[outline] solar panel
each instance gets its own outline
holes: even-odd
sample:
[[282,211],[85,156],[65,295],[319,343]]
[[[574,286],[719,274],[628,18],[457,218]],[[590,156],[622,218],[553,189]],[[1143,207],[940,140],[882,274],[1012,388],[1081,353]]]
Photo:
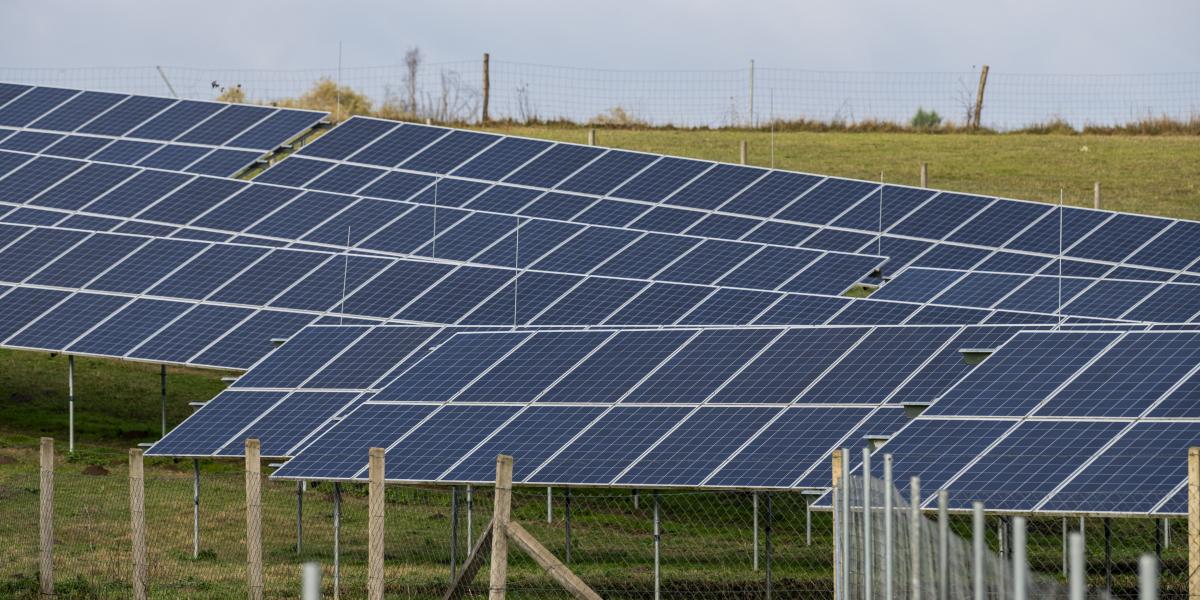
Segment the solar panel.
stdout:
[[752,437],[771,419],[783,411],[777,408],[753,407],[701,407],[641,456],[614,481],[614,485],[697,486],[732,453]]
[[860,339],[865,332],[862,328],[815,328],[787,331],[745,366],[711,398],[713,402],[787,403],[793,401]]

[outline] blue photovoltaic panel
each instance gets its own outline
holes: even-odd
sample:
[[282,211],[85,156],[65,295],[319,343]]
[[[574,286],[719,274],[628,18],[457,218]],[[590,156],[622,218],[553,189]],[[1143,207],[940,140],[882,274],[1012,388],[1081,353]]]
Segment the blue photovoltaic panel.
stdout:
[[134,215],[151,205],[170,192],[189,181],[193,177],[181,174],[158,171],[144,171],[127,180],[117,187],[88,205],[84,208],[87,212],[126,217]]
[[405,123],[384,135],[350,156],[347,161],[390,167],[394,167],[447,133],[446,129],[437,128]]
[[1050,315],[1039,315],[1027,313],[1019,313],[1007,311],[994,311],[994,313],[982,322],[989,324],[1057,324],[1062,321],[1061,317]]
[[528,139],[506,137],[452,172],[456,176],[498,181],[502,179],[508,174],[544,151],[552,145],[550,142]]
[[6,338],[25,326],[69,295],[67,292],[37,288],[13,288],[0,297],[0,337]]
[[298,477],[306,479],[350,479],[367,464],[369,450],[373,447],[387,447],[438,407],[425,405],[362,404],[312,442],[298,455],[274,473],[276,477]]
[[919,267],[957,269],[971,269],[991,254],[990,250],[960,246],[944,245],[935,245],[914,260],[910,266]]
[[149,142],[118,139],[90,158],[91,160],[128,165],[134,165],[150,154],[162,147],[164,145]]
[[866,255],[842,254],[826,254],[805,269],[794,278],[781,287],[782,291],[834,295],[840,295],[878,266],[882,259]]
[[707,240],[661,272],[657,278],[684,283],[703,284],[710,284],[719,279],[740,263],[755,253],[761,247],[750,244],[717,240]]
[[300,239],[309,242],[344,246],[357,244],[387,223],[411,209],[411,206],[393,202],[368,199],[361,199],[304,236]]
[[45,113],[76,95],[79,91],[47,87],[36,87],[3,105],[0,109],[0,125],[20,127],[25,126]]
[[821,224],[829,223],[861,201],[870,202],[874,200],[878,207],[879,184],[851,180],[830,178],[818,185],[778,214],[776,218],[808,223]]
[[1071,315],[1110,318],[1119,317],[1159,287],[1158,283],[1108,280],[1100,280],[1063,307],[1063,312]]
[[525,402],[535,399],[546,387],[554,382],[611,336],[612,332],[543,332],[534,335],[519,347],[498,362],[482,376],[454,398],[455,401],[472,402]]
[[397,314],[395,318],[420,322],[443,323],[454,323],[511,280],[514,272],[510,270],[462,266],[458,268],[444,279],[438,282]]
[[345,312],[354,314],[383,317],[390,317],[411,301],[419,296],[435,282],[454,268],[446,264],[411,261],[401,261],[384,270],[344,300]]
[[204,175],[233,177],[253,164],[258,160],[258,152],[241,151],[224,149],[218,149],[193,164],[186,169],[187,172]]
[[1140,334],[1133,332],[1126,335],[1035,413],[1039,416],[1090,417],[1136,417],[1142,413],[1200,363],[1200,333],[1190,332],[1171,333],[1161,332]]
[[272,339],[286,339],[314,321],[315,317],[309,314],[266,310],[261,310],[232,329],[189,361],[195,364],[226,368],[247,369],[275,348]]
[[421,205],[416,207],[380,230],[361,243],[359,247],[380,251],[406,254],[415,251],[468,215],[466,211]]
[[22,165],[30,161],[35,157],[16,153],[0,151],[0,175],[5,175]]
[[375,401],[405,401],[442,402],[448,400],[524,341],[531,334],[524,332],[503,332],[491,334],[459,334],[452,337],[426,356],[414,356],[410,361],[414,363],[373,397]]
[[129,177],[137,173],[135,169],[115,165],[91,164],[76,172],[54,187],[45,191],[29,203],[34,205],[73,210],[82,207]]
[[1146,416],[1154,418],[1158,417],[1171,418],[1200,418],[1200,375],[1192,374],[1150,411]]
[[704,213],[697,211],[673,208],[664,206],[659,206],[652,209],[631,224],[632,228],[665,233],[681,233],[691,227],[704,217]]
[[516,323],[526,323],[552,303],[556,301],[581,279],[577,276],[534,272],[518,275],[515,284],[510,284],[461,320],[459,324],[470,325],[501,325],[512,326]]
[[1146,321],[1164,323],[1180,323],[1190,321],[1200,310],[1197,304],[1197,297],[1196,290],[1192,286],[1180,285],[1166,285],[1151,294],[1122,316],[1123,319],[1135,321]]
[[451,405],[443,408],[435,413],[426,421],[413,429],[393,447],[389,448],[385,457],[386,472],[385,478],[389,480],[432,481],[519,411],[521,407],[511,406],[459,406]]
[[475,132],[458,130],[451,132],[400,165],[401,168],[440,174],[453,170],[463,162],[501,139],[499,136]]
[[64,350],[72,353],[97,354],[111,356],[122,356],[151,335],[191,308],[192,304],[148,299],[138,299],[124,308],[73,344]]
[[273,298],[287,289],[323,263],[331,259],[331,255],[318,253],[278,249],[271,252],[239,275],[229,276],[230,280],[209,298],[212,301],[254,305],[264,305]]
[[272,150],[305,132],[326,116],[326,113],[288,109],[278,111],[229,141],[227,145],[235,147],[252,148],[263,150]]
[[529,204],[534,199],[542,195],[542,191],[503,185],[495,185],[480,194],[465,206],[470,209],[510,214],[516,214],[523,207]]
[[525,410],[467,456],[441,479],[445,481],[461,481],[480,482],[495,481],[495,457],[499,454],[505,454],[513,457],[513,478],[517,481],[522,480],[605,410],[601,407],[547,406],[532,406]]
[[225,199],[246,187],[247,183],[226,179],[204,177],[195,179],[179,188],[149,208],[136,215],[140,219],[170,223],[187,223]]
[[771,292],[735,289],[720,289],[705,298],[703,302],[678,322],[683,325],[750,324],[760,314],[780,299],[782,294]]
[[823,180],[817,176],[782,172],[782,170],[773,170],[721,207],[722,211],[761,217],[773,216],[799,196]]
[[909,269],[885,284],[871,295],[871,299],[916,302],[927,303],[964,275],[961,271],[918,269]]
[[991,356],[953,387],[928,410],[929,415],[957,415],[1020,416],[1026,414],[1118,337],[1116,333],[1054,332],[1023,332],[1014,337],[998,352]]
[[331,361],[303,384],[306,388],[366,389],[377,381],[405,358],[421,349],[424,343],[439,329],[420,327],[376,327]]
[[568,220],[588,207],[595,201],[593,197],[555,192],[550,192],[536,199],[520,210],[519,214],[525,216],[561,220]]
[[381,170],[355,165],[338,165],[313,180],[305,184],[305,188],[338,193],[354,193],[385,173]]
[[[917,419],[901,430],[875,453],[890,453],[893,457],[893,471],[898,492],[907,495],[911,476],[919,476],[922,494],[927,496],[936,494],[959,470],[999,438],[1014,425],[1015,421],[999,420],[955,420]],[[882,460],[873,461],[872,472],[882,472]],[[852,469],[862,470],[859,461],[855,459]]]
[[600,228],[588,228],[532,265],[536,269],[555,272],[576,273],[587,273],[616,253],[620,251],[641,235],[637,232],[624,230]]
[[16,283],[21,282],[34,273],[45,266],[47,262],[60,255],[87,236],[85,232],[39,228],[32,231],[0,251],[0,280]]
[[214,245],[152,288],[149,293],[156,295],[195,299],[202,299],[224,284],[235,274],[240,272],[269,251],[258,247],[226,245]]
[[657,159],[653,155],[615,150],[611,150],[558,185],[557,189],[597,195],[605,195]]
[[117,292],[140,293],[147,291],[149,287],[205,249],[205,244],[180,240],[154,239],[88,285],[89,289]]
[[[815,234],[804,242],[804,247],[810,248],[848,252],[853,252],[871,243],[880,241],[878,236],[859,232],[826,229]],[[869,250],[878,249],[878,244],[871,244]]]
[[[481,193],[493,186],[487,183],[463,180],[438,178],[424,178],[429,183],[421,191],[410,199],[414,202],[451,207],[463,206]],[[393,172],[376,182],[380,184],[388,180],[390,176],[402,174],[399,172]],[[375,188],[374,183],[368,190]]]
[[1021,424],[953,481],[949,486],[952,507],[967,508],[974,501],[981,501],[986,506],[1001,510],[1031,510],[1067,476],[1084,463],[1124,427],[1124,423],[1086,421],[1078,422],[1027,421]]
[[644,282],[618,279],[596,278],[588,278],[548,308],[532,322],[536,325],[594,325],[602,322],[615,311],[649,285]]
[[658,325],[674,323],[694,308],[703,300],[715,291],[712,288],[659,282],[653,283],[604,321],[604,325]]
[[120,137],[177,101],[172,99],[143,96],[131,96],[83,126],[79,131],[83,133],[95,134]]
[[829,320],[829,324],[864,325],[893,325],[905,322],[920,306],[915,304],[881,301],[862,299],[851,303],[842,311]]
[[688,343],[624,398],[623,402],[682,402],[697,403],[702,401],[740,369],[761,350],[782,332],[771,329],[750,329],[746,330],[715,330],[703,331]]
[[1156,271],[1134,267],[1124,266],[1118,266],[1101,274],[1101,277],[1115,279],[1127,279],[1153,281],[1168,281],[1174,279],[1174,273],[1166,271]]
[[1000,246],[1053,209],[1045,205],[1026,202],[1019,202],[1007,200],[998,200],[947,238],[948,241],[985,246]]
[[0,182],[0,199],[10,202],[22,203],[27,201],[56,183],[84,165],[78,161],[47,157],[37,157],[4,177]]
[[771,221],[767,221],[742,238],[746,241],[774,244],[788,246],[794,246],[798,245],[817,230],[815,227],[790,223]]
[[764,248],[736,267],[718,281],[715,285],[724,286],[743,287],[768,290],[776,288],[793,277],[795,274],[819,258],[820,254],[811,250],[771,247]]
[[[1085,235],[1110,217],[1111,213],[1075,208],[1060,208],[1049,213],[1024,232],[1007,244],[1005,248],[1049,254],[1057,254],[1063,249],[1068,248]],[[1060,231],[1062,247],[1060,247]]]
[[587,402],[604,403],[617,401],[663,361],[694,335],[695,331],[679,330],[621,331],[574,368],[564,377],[537,399],[542,402]]
[[942,193],[932,199],[889,230],[889,233],[896,235],[907,235],[935,239],[941,239],[991,203],[993,199],[984,197],[949,193]]
[[756,319],[755,324],[770,325],[788,324],[803,325],[824,324],[828,319],[851,303],[850,299],[844,298],[791,294],[786,296],[761,315]]
[[625,226],[649,209],[649,205],[604,198],[600,200],[573,219],[575,222],[616,227]]
[[1184,269],[1200,257],[1200,223],[1185,221],[1175,221],[1170,227],[1128,258],[1126,262],[1169,269],[1175,271]]
[[247,105],[232,104],[224,107],[219,113],[188,131],[177,139],[178,142],[214,145],[224,145],[233,137],[263,119],[274,111],[266,107]]
[[614,483],[629,485],[671,485],[696,486],[755,434],[772,418],[780,413],[782,409],[759,407],[702,407],[659,442]]
[[[257,420],[238,435],[239,439],[232,440],[216,454],[223,456],[244,456],[244,439],[257,439],[261,442],[260,452],[262,457],[290,457],[290,450],[304,438],[340,411],[359,394],[350,392],[306,392],[298,391],[290,394],[260,416]],[[205,413],[200,413],[202,420]],[[241,392],[246,394],[255,392]]]
[[1067,249],[1067,254],[1077,257],[1115,262],[1120,262],[1170,224],[1170,220],[1127,214],[1116,214],[1084,239]]
[[0,106],[8,102],[14,98],[29,90],[33,86],[9,83],[0,83]]
[[0,145],[0,149],[33,153],[37,153],[64,138],[62,135],[43,132],[20,131],[10,137],[6,138]]
[[782,415],[767,427],[704,484],[712,486],[751,487],[788,487],[806,471],[821,460],[839,440],[870,412],[870,408],[822,408],[788,407]]
[[787,330],[769,347],[753,359],[734,378],[712,397],[711,402],[786,403],[794,400],[831,365],[838,361],[841,356],[862,337],[866,330],[859,328],[816,328]]
[[158,140],[172,140],[222,109],[226,104],[188,100],[181,100],[128,134],[131,137]]
[[233,384],[234,388],[295,388],[301,384],[363,334],[364,330],[360,328],[309,327],[301,331]]
[[297,239],[330,217],[353,203],[352,197],[316,192],[307,192],[288,203],[247,230],[249,234],[271,236],[290,239]]
[[206,403],[202,410],[195,413],[157,442],[146,453],[150,456],[206,456],[214,453],[269,408],[285,396],[285,392],[251,392],[225,391]]
[[702,240],[688,237],[652,233],[641,237],[607,260],[593,271],[594,275],[640,278],[649,278],[692,248],[699,244]]
[[962,349],[981,350],[998,348],[1022,330],[1016,327],[966,327],[947,344],[918,371],[889,399],[889,403],[931,402],[974,368],[963,359]]
[[59,227],[91,230],[98,231],[109,231],[123,224],[123,221],[117,219],[76,214],[66,218],[56,224]]
[[1141,422],[1136,424],[1111,446],[1102,452],[1043,505],[1041,511],[1148,513],[1178,485],[1187,479],[1186,459],[1187,449],[1200,443],[1200,423]]
[[[298,152],[299,155],[339,160],[345,159],[388,131],[398,126],[395,122],[363,118],[353,118],[339,125]],[[290,157],[285,163],[295,159]]]
[[[554,186],[604,152],[602,149],[593,147],[559,144],[551,148],[503,179],[507,183],[548,188]],[[472,165],[468,163],[463,169],[467,169]],[[498,145],[491,150],[499,150]],[[460,171],[455,175],[463,175]]]
[[934,245],[929,242],[900,238],[886,237],[879,240],[878,243],[869,245],[862,250],[866,252],[871,252],[878,255],[888,257],[881,269],[882,273],[890,275],[895,273],[919,256],[930,249]]
[[1010,293],[1027,280],[1028,276],[991,273],[968,273],[953,286],[935,299],[938,304],[959,306],[980,307],[990,307]]
[[48,226],[57,224],[63,217],[63,213],[48,210],[25,208],[19,208],[9,213],[3,217],[3,221],[7,223],[19,224]]
[[692,409],[680,407],[627,407],[617,406],[608,412],[558,454],[527,479],[531,483],[544,482],[590,484],[605,484],[611,481],[631,462],[689,413]]
[[119,235],[97,234],[85,240],[52,262],[31,278],[28,283],[74,288],[82,287],[94,278],[112,267],[127,255],[147,242],[146,238]]
[[610,194],[615,197],[635,200],[660,201],[667,197],[694,178],[710,168],[710,163],[673,157],[664,157]]
[[880,328],[873,331],[844,356],[802,396],[796,400],[802,403],[842,403],[879,402],[885,399],[949,339],[957,333],[957,327],[922,327],[918,328]]
[[1061,271],[1062,276],[1070,276],[1092,278],[1098,278],[1105,277],[1112,269],[1111,265],[1071,260],[1050,260],[1046,265],[1039,273],[1044,274],[1058,275]]
[[[454,227],[439,234],[436,240],[430,242],[418,250],[418,254],[453,260],[470,260],[502,238],[507,236],[516,228],[517,220],[509,216],[484,213],[474,213],[457,223]],[[513,266],[515,257],[510,255],[506,260],[501,259],[476,262],[489,262],[503,266]],[[498,256],[498,251],[490,256]]]
[[251,314],[253,310],[214,305],[199,305],[165,328],[129,353],[129,357],[150,360],[177,362],[184,362],[218,339]]
[[67,136],[44,150],[44,154],[69,158],[87,158],[109,144],[112,140],[105,138],[96,138],[80,136]]
[[1092,284],[1091,280],[1039,276],[1032,278],[999,303],[995,305],[997,309],[1020,311],[1054,313],[1067,303],[1077,294]]
[[105,295],[89,294],[76,294],[63,302],[32,323],[18,334],[4,341],[6,345],[11,346],[52,350],[60,350],[94,326],[129,302],[129,298]]
[[763,169],[724,164],[718,164],[666,200],[669,204],[710,210],[718,208],[751,184],[763,177],[767,172]]
[[692,235],[724,239],[738,239],[759,225],[763,221],[756,219],[720,214],[709,214],[686,231],[687,234]]
[[835,226],[871,231],[885,230],[913,211],[936,193],[932,190],[885,185],[881,194],[877,192],[845,213],[831,224]]
[[334,167],[333,163],[294,156],[273,165],[255,178],[255,182],[300,187]]

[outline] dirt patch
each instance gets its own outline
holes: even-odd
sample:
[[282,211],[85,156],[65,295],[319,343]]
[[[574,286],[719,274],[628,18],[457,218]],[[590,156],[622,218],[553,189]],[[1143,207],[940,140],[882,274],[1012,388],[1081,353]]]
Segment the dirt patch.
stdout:
[[17,464],[19,461],[15,458],[11,456],[4,455],[0,455],[0,465],[6,465]]
[[101,466],[97,465],[89,465],[82,470],[82,474],[86,475],[95,476],[107,476],[111,473],[107,469]]

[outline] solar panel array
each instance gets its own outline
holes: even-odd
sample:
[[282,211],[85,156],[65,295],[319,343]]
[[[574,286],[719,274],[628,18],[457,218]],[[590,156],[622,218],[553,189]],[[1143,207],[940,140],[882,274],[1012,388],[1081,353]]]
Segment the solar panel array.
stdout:
[[940,395],[930,408],[875,452],[892,454],[898,483],[920,475],[923,489],[934,490],[924,503],[931,506],[937,489],[948,489],[953,510],[968,510],[972,501],[982,501],[991,510],[1024,513],[1186,515],[1186,507],[1172,501],[1186,485],[1187,449],[1200,441],[1200,331],[1028,331],[1012,336],[997,352]]
[[[441,176],[445,184],[466,191],[447,195],[446,205],[488,205],[505,212],[551,213],[573,221],[655,231],[701,233],[715,237],[889,256],[888,274],[909,266],[1031,273],[1058,273],[1057,256],[1063,254],[1065,275],[1132,279],[1194,281],[1200,274],[1200,223],[1077,208],[1058,208],[1046,204],[946,192],[632,152],[357,117],[266,172],[262,180],[314,189],[375,195],[422,174]],[[503,198],[475,197],[471,190],[488,183],[507,191]]]
[[206,175],[233,176],[251,166],[268,152],[272,151],[303,135],[327,117],[323,112],[100,92],[0,83],[0,149],[40,153],[58,157],[95,160],[110,163],[144,166]]
[[871,296],[875,299],[941,303],[973,307],[1056,313],[1072,317],[1117,319],[1129,321],[1169,323],[1188,323],[1200,318],[1200,284],[1068,277],[954,270],[911,268],[902,272]]

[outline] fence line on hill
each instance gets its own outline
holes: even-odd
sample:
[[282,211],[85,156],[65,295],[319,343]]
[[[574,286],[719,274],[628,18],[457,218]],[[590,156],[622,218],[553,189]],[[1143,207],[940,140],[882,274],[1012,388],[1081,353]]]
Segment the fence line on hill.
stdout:
[[209,100],[238,87],[249,101],[276,102],[304,95],[320,79],[335,81],[365,95],[376,109],[444,122],[476,122],[483,120],[600,122],[608,124],[695,127],[761,127],[774,120],[853,125],[874,122],[910,125],[920,108],[927,112],[920,125],[937,122],[927,111],[934,111],[942,123],[1010,130],[1061,121],[1073,127],[1111,126],[1162,118],[1195,124],[1200,118],[1200,73],[1110,74],[1026,74],[983,68],[948,72],[853,72],[770,67],[750,61],[736,69],[682,70],[597,69],[503,61],[485,55],[481,60],[286,70],[207,68],[168,66],[72,68],[0,68],[0,80]]

